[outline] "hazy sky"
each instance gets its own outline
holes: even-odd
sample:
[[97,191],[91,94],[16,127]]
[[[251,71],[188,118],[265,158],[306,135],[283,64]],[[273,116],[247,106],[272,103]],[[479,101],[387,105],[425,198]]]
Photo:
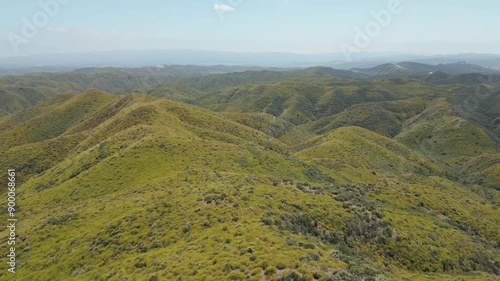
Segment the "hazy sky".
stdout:
[[[46,0],[29,0],[22,1],[0,0],[0,56],[23,55],[38,53],[59,53],[104,50],[171,49],[189,49],[266,52],[271,51],[305,53],[340,53],[342,43],[355,46],[356,27],[363,30],[374,20],[373,12],[386,11],[391,0],[216,0]],[[500,53],[500,0],[400,0],[402,12],[391,14],[391,22],[384,27],[379,24],[380,32],[375,29],[367,44],[358,49],[364,52],[378,52],[385,51],[424,54],[473,52],[484,53]],[[46,12],[39,2],[55,4],[55,1],[68,2]]]

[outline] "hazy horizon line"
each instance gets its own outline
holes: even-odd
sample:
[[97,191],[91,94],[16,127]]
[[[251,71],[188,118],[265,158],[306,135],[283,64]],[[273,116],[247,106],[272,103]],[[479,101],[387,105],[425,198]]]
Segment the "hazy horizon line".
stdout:
[[[146,49],[123,49],[101,50],[66,52],[47,52],[27,54],[20,55],[0,56],[0,59],[7,58],[17,58],[34,56],[55,55],[85,54],[119,52],[145,52],[149,51],[180,52],[196,52],[219,53],[246,54],[285,54],[310,56],[319,55],[343,55],[343,52],[320,52],[316,53],[285,51],[243,51],[227,50],[205,49],[190,49],[182,48],[172,49],[148,48]],[[355,56],[372,55],[381,55],[385,54],[390,55],[406,55],[430,57],[437,56],[482,55],[500,56],[500,53],[489,53],[469,51],[470,52],[448,53],[418,53],[394,51],[376,51],[372,52],[366,51],[364,52],[354,53]]]

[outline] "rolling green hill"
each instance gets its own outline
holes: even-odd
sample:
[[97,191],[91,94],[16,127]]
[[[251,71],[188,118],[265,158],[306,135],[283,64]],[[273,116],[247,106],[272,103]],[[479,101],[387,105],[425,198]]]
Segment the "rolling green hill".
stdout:
[[205,69],[172,66],[160,68],[151,67],[139,68],[95,68],[79,69],[71,72],[51,73],[31,73],[23,75],[0,77],[0,116],[17,112],[23,109],[33,106],[38,102],[60,94],[71,92],[75,93],[84,91],[90,88],[95,88],[115,94],[124,93],[132,93],[138,91],[145,91],[146,88],[181,78],[193,76],[204,75]]
[[[86,85],[61,84],[64,90],[18,106],[0,119],[0,169],[16,168],[18,184],[18,269],[15,276],[21,280],[309,280],[497,280],[500,273],[500,189],[500,171],[496,95],[485,95],[474,108],[466,102],[478,85],[435,85],[412,78],[357,80],[323,68],[312,68],[301,72],[272,72],[264,71],[185,78],[142,89],[145,94],[111,94],[99,89],[78,90]],[[34,88],[50,80],[35,75],[35,80],[23,75],[5,84],[5,93],[17,82]],[[132,86],[116,84],[116,88],[132,90]],[[11,94],[9,99],[14,106],[17,94]],[[0,271],[0,278],[7,278],[5,271]],[[1,229],[0,234],[6,238],[7,230]],[[0,178],[0,184],[6,185],[6,178]],[[8,219],[4,211],[0,219]]]

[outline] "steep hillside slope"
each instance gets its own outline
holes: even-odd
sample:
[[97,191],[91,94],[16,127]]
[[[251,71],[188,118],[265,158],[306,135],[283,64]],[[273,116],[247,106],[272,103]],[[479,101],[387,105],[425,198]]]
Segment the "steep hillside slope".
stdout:
[[367,176],[374,176],[378,173],[385,173],[400,178],[407,174],[418,174],[426,176],[443,174],[439,168],[431,164],[423,158],[418,156],[405,146],[395,141],[359,127],[342,127],[329,134],[313,138],[305,142],[299,149],[298,155],[302,158],[307,159],[320,159],[327,160],[329,166],[336,171],[346,174],[348,179],[356,181],[356,173],[362,177]]
[[493,154],[497,152],[498,146],[493,139],[490,138],[485,130],[471,122],[455,114],[450,104],[446,99],[442,98],[436,100],[423,112],[406,122],[402,133],[395,137],[396,139],[411,148],[429,157],[447,160],[451,162],[458,157],[474,157],[485,154]]
[[[445,177],[446,170],[394,140],[359,127],[336,128],[327,134],[313,137],[291,149],[287,144],[290,136],[304,133],[282,112],[279,117],[261,113],[267,106],[256,104],[254,110],[218,113],[184,103],[142,95],[113,95],[97,90],[89,90],[84,93],[60,95],[22,112],[0,119],[0,169],[14,168],[18,171],[19,209],[19,265],[16,277],[26,280],[370,280],[402,279],[419,280],[494,280],[499,273],[500,214],[497,203]],[[290,102],[290,107],[313,119],[315,111],[307,113],[304,106],[293,107],[293,101],[317,101],[323,92],[313,85],[300,88],[292,82],[263,87],[264,93],[280,94]],[[409,105],[403,109],[392,101],[376,105],[401,122],[420,107],[420,99],[408,101],[409,94],[400,102]],[[480,160],[496,170],[494,160]],[[259,93],[258,86],[242,86]],[[305,89],[309,96],[300,96],[298,89]],[[416,117],[408,126],[419,123]],[[226,106],[214,101],[213,106]]]

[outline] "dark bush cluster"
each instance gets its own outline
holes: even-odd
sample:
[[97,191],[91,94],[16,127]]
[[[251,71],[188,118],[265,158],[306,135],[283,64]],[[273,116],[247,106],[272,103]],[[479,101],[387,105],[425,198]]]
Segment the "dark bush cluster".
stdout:
[[204,199],[204,202],[208,204],[214,203],[217,204],[221,203],[221,202],[227,198],[227,196],[226,194],[221,192],[219,193],[218,193],[215,192],[211,194],[207,194]]
[[279,278],[277,281],[307,281],[307,278],[294,271],[289,271],[291,272],[288,272]]

